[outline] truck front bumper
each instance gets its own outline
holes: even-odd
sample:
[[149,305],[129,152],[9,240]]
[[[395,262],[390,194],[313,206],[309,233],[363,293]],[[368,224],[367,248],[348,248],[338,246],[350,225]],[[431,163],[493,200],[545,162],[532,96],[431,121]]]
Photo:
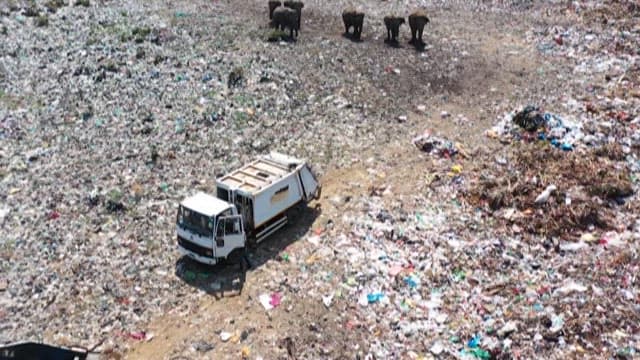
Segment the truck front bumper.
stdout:
[[178,244],[178,249],[181,254],[181,255],[186,256],[198,262],[205,264],[211,265],[215,265],[218,263],[218,259],[216,258],[207,257],[199,255],[195,253],[185,249],[179,245]]

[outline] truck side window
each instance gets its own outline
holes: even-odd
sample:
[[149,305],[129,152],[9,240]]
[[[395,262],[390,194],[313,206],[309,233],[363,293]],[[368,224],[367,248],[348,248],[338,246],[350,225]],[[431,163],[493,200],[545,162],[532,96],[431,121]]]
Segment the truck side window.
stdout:
[[230,219],[225,219],[225,234],[228,235],[237,235],[241,233],[240,224],[240,219],[238,218],[228,218]]
[[224,229],[225,225],[225,223],[224,221],[220,222],[219,220],[217,228],[216,237],[223,237],[225,233]]
[[217,188],[217,197],[223,200],[228,201],[229,201],[229,192],[225,189],[221,188]]

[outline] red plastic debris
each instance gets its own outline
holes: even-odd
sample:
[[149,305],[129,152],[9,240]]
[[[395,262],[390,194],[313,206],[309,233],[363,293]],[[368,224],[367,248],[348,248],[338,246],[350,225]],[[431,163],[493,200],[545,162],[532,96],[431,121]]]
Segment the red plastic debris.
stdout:
[[537,291],[538,295],[541,296],[545,294],[550,292],[550,286],[546,285],[547,286],[541,286]]
[[274,307],[276,307],[280,305],[282,299],[282,295],[279,293],[273,293],[271,296],[271,298],[269,304],[273,306]]
[[146,334],[144,331],[140,331],[138,332],[133,332],[129,333],[129,337],[132,339],[140,341],[140,340],[144,340],[146,338]]
[[130,302],[129,298],[125,297],[120,297],[116,298],[116,301],[121,304],[125,305],[129,305],[130,303]]
[[350,330],[354,329],[357,325],[356,323],[351,320],[347,321],[346,325],[345,325],[348,330]]
[[48,216],[49,220],[54,220],[59,218],[60,217],[60,213],[56,211],[52,211]]
[[622,285],[624,288],[628,288],[630,285],[630,278],[628,274],[625,274],[622,278]]
[[630,115],[624,111],[620,111],[616,113],[614,117],[619,121],[629,121],[630,119]]
[[561,45],[563,45],[563,39],[561,35],[559,35],[554,38],[554,39],[556,43],[556,44]]

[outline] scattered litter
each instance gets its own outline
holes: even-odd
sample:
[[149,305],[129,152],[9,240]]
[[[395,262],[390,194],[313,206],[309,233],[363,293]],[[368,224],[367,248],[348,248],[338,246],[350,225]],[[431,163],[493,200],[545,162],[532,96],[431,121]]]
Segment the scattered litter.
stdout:
[[222,332],[221,331],[220,336],[221,341],[226,342],[230,340],[232,338],[233,334],[228,332]]
[[146,339],[147,338],[147,334],[143,331],[138,331],[140,332],[133,332],[129,333],[129,336],[131,339],[141,341]]
[[587,291],[587,287],[584,286],[580,284],[571,281],[569,282],[563,286],[558,288],[554,291],[554,295],[568,295],[574,292],[583,292]]
[[334,294],[329,294],[331,295],[322,296],[322,300],[324,305],[328,308],[331,306],[333,300]]
[[259,297],[259,302],[261,303],[265,310],[270,310],[274,308],[274,305],[272,305],[272,299],[271,295],[267,294],[261,294]]
[[439,355],[444,351],[444,347],[441,342],[435,342],[430,349],[430,352],[435,355]]
[[459,152],[454,143],[443,138],[432,135],[428,132],[425,132],[424,134],[414,138],[412,141],[415,146],[419,149],[424,152],[443,157],[450,158],[456,155]]

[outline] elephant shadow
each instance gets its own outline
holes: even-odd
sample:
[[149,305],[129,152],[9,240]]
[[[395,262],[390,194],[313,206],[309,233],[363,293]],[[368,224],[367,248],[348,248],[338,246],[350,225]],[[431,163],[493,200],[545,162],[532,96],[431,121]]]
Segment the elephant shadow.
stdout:
[[361,43],[363,42],[362,38],[357,37],[351,33],[344,33],[343,32],[342,37],[348,39],[353,42],[356,43]]
[[411,44],[414,48],[416,51],[421,53],[426,51],[426,43],[425,43],[421,41],[417,41],[411,42],[410,40],[409,44]]
[[385,39],[384,42],[387,46],[394,48],[402,48],[402,46],[398,40],[395,40]]

